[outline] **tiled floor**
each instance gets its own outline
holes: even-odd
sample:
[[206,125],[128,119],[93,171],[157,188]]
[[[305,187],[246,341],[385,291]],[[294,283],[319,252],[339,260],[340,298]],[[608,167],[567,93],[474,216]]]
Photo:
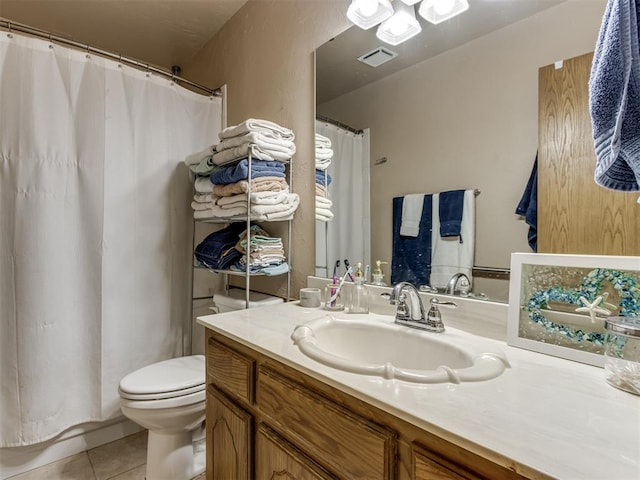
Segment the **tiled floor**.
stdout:
[[[145,480],[147,431],[144,431],[58,461],[19,475],[10,478],[10,480]],[[201,474],[193,480],[205,480],[205,474]]]

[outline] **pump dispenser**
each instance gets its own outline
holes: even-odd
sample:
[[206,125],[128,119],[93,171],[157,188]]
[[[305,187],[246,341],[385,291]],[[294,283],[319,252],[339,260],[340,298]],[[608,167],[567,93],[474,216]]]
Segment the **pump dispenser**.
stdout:
[[384,286],[388,285],[384,281],[384,274],[382,270],[381,265],[386,265],[388,262],[383,262],[377,259],[375,263],[376,267],[373,271],[372,276],[372,285]]

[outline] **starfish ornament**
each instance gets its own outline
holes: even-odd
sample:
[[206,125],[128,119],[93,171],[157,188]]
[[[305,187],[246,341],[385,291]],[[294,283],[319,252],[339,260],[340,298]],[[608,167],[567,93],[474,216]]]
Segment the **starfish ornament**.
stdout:
[[606,292],[602,294],[602,298],[603,298],[601,306],[609,310],[617,310],[618,306],[615,305],[610,303],[607,303],[607,299],[609,295],[609,292]]
[[[606,299],[607,294],[599,296],[591,303],[583,296],[579,297],[579,301],[584,305],[584,307],[580,307],[575,310],[578,313],[588,313],[591,319],[591,323],[595,323],[596,318],[597,314],[608,316],[612,313],[607,309],[598,306]],[[605,305],[610,305],[612,304],[607,304],[605,301]]]

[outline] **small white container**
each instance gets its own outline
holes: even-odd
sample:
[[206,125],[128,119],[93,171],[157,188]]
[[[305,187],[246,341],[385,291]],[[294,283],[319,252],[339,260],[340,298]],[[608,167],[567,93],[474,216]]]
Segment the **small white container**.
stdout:
[[605,343],[605,362],[604,367],[606,380],[610,385],[640,396],[640,318],[628,317],[613,317],[605,321],[606,338]]

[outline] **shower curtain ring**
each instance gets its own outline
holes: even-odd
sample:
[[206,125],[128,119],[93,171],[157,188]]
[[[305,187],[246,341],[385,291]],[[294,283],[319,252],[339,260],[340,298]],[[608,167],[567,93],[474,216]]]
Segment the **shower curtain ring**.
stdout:
[[147,68],[146,75],[147,78],[150,78],[151,75],[150,70],[150,66],[151,65],[147,64]]
[[52,35],[53,34],[49,33],[49,39],[50,45],[49,43],[49,48],[52,49],[54,48],[53,42]]
[[118,68],[122,68],[122,54],[119,54],[118,64]]
[[91,58],[90,53],[90,48],[89,44],[86,44],[86,53],[87,51],[86,56],[85,54],[86,59],[90,59]]
[[10,22],[7,23],[8,27],[8,30],[7,37],[11,39],[12,37],[13,39],[13,35],[11,31],[12,26]]

